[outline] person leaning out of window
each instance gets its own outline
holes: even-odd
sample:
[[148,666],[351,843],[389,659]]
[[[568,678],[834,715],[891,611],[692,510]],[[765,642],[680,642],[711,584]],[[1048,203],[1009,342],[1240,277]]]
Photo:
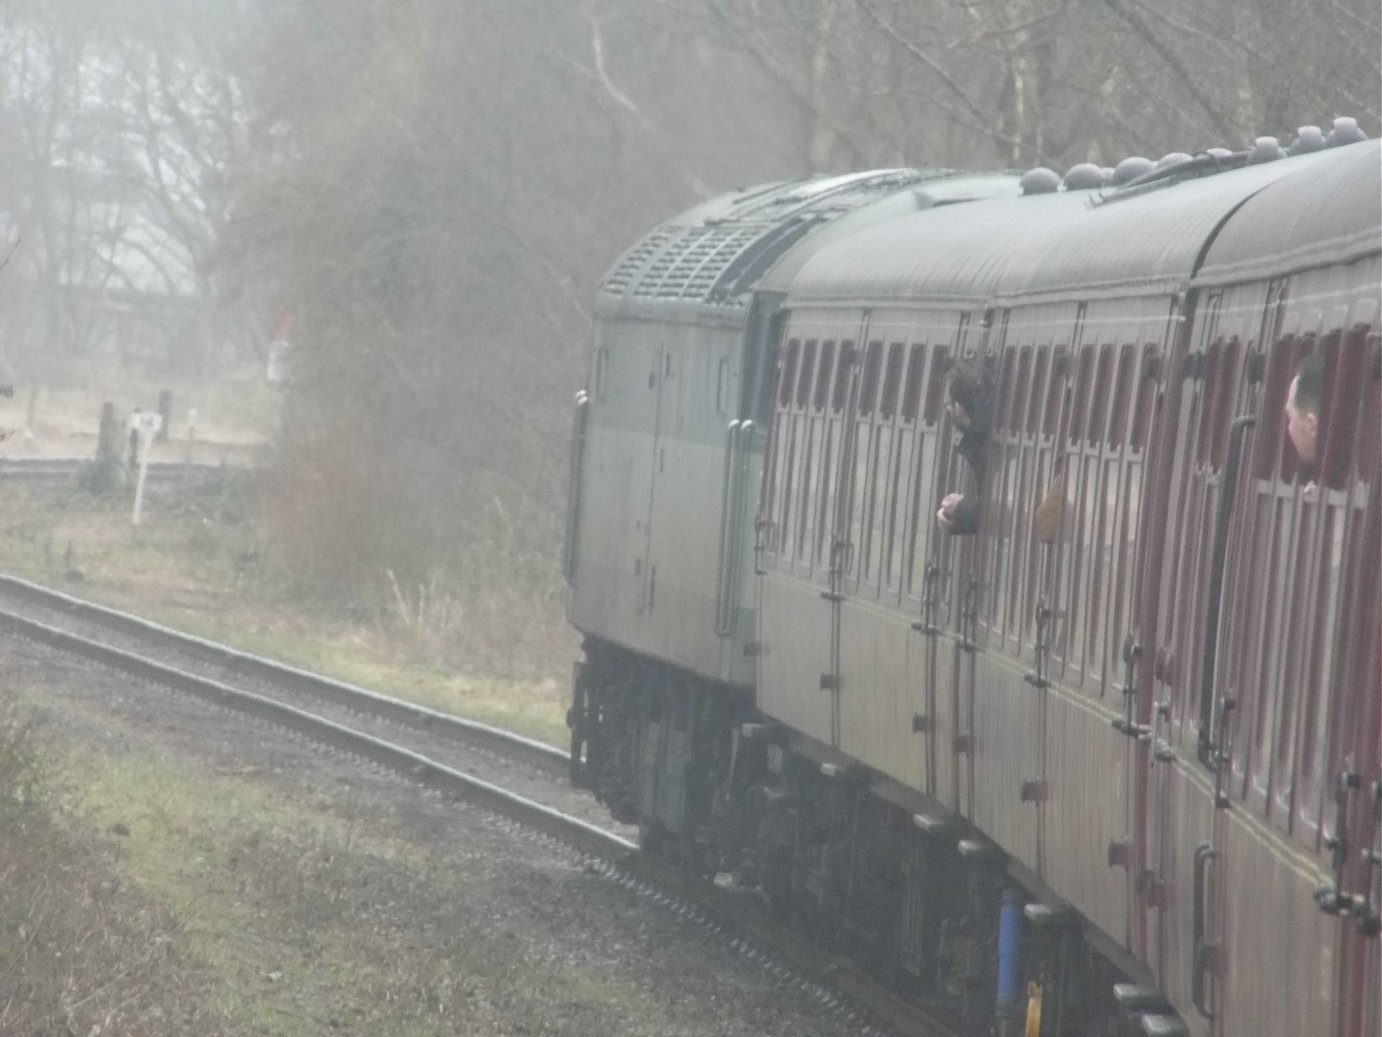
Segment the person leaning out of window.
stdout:
[[1304,358],[1298,365],[1296,374],[1290,385],[1284,409],[1287,422],[1287,434],[1301,462],[1313,470],[1317,460],[1317,450],[1321,429],[1321,407],[1323,399],[1325,378],[1325,357],[1318,352]]
[[949,384],[950,412],[955,427],[961,435],[956,449],[973,470],[973,491],[966,495],[951,492],[944,497],[936,516],[939,529],[952,534],[962,535],[978,533],[981,518],[988,440],[992,422],[993,394],[993,379],[988,365],[978,358],[969,358],[958,363],[952,371]]

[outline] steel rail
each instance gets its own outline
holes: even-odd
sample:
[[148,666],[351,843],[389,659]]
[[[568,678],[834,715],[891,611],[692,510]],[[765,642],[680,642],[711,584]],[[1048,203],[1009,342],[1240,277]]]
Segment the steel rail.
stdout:
[[0,630],[115,669],[135,678],[158,683],[269,722],[329,746],[355,754],[397,772],[429,788],[465,798],[499,814],[529,826],[603,860],[617,862],[638,850],[636,843],[440,763],[407,748],[263,696],[196,675],[5,610],[0,610]]
[[172,629],[128,613],[89,602],[14,576],[0,574],[0,596],[6,595],[149,640],[159,646],[182,652],[244,678],[269,682],[389,721],[416,727],[508,755],[564,776],[569,768],[568,752],[516,733],[400,699]]
[[[22,458],[0,458],[0,481],[43,482],[75,478],[83,468],[94,460],[88,457],[26,457]],[[231,467],[205,462],[149,461],[148,478],[156,482],[189,481],[209,478]],[[236,468],[231,470],[249,470]]]

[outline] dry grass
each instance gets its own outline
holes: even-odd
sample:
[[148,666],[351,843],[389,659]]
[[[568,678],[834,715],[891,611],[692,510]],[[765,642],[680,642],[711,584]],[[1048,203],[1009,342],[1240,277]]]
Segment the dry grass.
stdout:
[[569,666],[579,643],[564,621],[560,593],[522,590],[497,578],[504,560],[494,555],[487,571],[467,574],[474,591],[465,595],[438,579],[422,587],[398,587],[383,573],[375,600],[328,600],[303,594],[281,571],[256,531],[256,488],[249,479],[232,479],[200,490],[159,492],[147,499],[143,525],[131,528],[127,500],[92,497],[72,489],[11,484],[0,498],[0,569],[191,632],[379,690],[563,744]]
[[[0,692],[0,788],[31,790],[0,800],[0,1034],[30,1037],[169,1037],[266,1034],[301,1037],[329,1032],[417,1037],[553,1032],[553,1006],[588,997],[599,976],[554,969],[506,932],[496,931],[474,915],[492,900],[483,877],[456,872],[454,860],[379,827],[348,785],[331,784],[312,794],[274,789],[256,767],[209,766],[205,758],[190,762],[140,741],[140,735],[92,712],[83,726],[105,732],[98,741],[40,742],[10,695]],[[82,705],[64,704],[68,719],[86,714]]]
[[[64,824],[58,788],[52,783],[59,764],[33,729],[31,715],[6,694],[0,694],[0,897],[0,1034],[96,1036],[102,1033],[137,1032],[146,1037],[170,1037],[191,1032],[214,1034],[220,1030],[203,1026],[198,1006],[201,977],[168,958],[177,925],[170,917],[122,888],[112,846]],[[124,1028],[138,1018],[138,1030]]]

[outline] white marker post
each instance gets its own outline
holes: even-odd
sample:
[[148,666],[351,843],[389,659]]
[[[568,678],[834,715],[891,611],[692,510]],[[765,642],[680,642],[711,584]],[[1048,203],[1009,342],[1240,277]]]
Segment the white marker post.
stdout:
[[153,437],[161,428],[162,420],[160,414],[135,411],[128,420],[131,431],[137,432],[138,471],[135,496],[132,515],[132,525],[137,527],[140,523],[142,508],[142,501],[149,456],[149,446]]

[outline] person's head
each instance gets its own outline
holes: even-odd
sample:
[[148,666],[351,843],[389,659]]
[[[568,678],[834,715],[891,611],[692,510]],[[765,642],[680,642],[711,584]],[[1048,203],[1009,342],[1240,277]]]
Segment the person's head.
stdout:
[[1296,375],[1291,383],[1285,407],[1288,435],[1300,459],[1307,463],[1315,463],[1320,432],[1325,375],[1325,361],[1321,354],[1316,353],[1306,357],[1298,366]]
[[979,358],[969,358],[956,364],[950,375],[949,391],[952,415],[958,428],[964,430],[973,425],[987,427],[991,403],[992,387],[987,368]]

